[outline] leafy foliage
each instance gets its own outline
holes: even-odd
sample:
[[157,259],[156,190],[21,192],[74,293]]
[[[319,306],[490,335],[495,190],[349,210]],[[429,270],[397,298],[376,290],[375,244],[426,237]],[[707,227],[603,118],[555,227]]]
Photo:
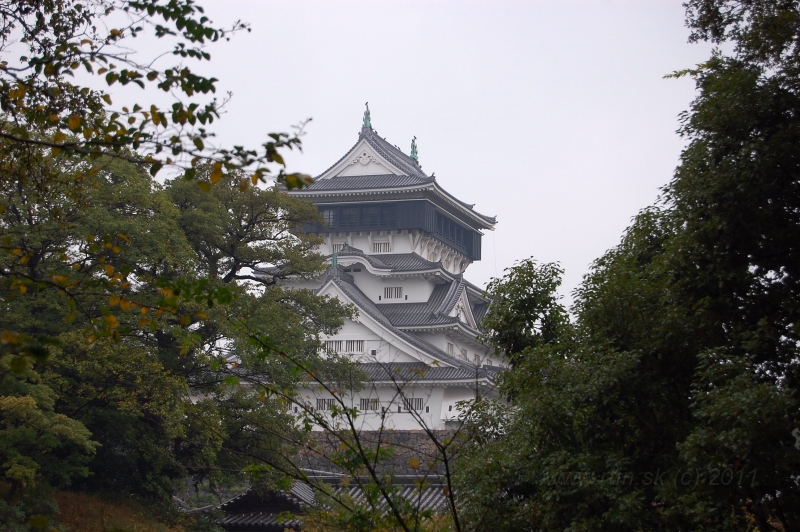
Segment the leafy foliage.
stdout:
[[[471,428],[478,436],[461,461],[464,518],[473,529],[544,530],[796,530],[800,524],[797,477],[800,458],[795,436],[800,434],[797,403],[798,319],[799,168],[796,149],[798,128],[797,35],[798,5],[794,2],[708,1],[687,2],[688,21],[695,39],[734,40],[735,52],[730,58],[717,51],[703,66],[676,75],[693,75],[700,93],[683,120],[681,132],[689,141],[674,179],[665,189],[661,204],[640,213],[618,246],[599,259],[576,293],[574,334],[562,334],[550,344],[529,346],[511,358],[521,361],[502,383],[512,405],[492,431],[475,422]],[[502,331],[517,318],[491,325]],[[480,479],[476,488],[467,479]]]
[[[281,150],[300,147],[300,136],[273,132],[258,150],[239,146],[229,149],[212,146],[213,133],[206,128],[219,116],[223,102],[203,98],[216,92],[216,78],[195,74],[185,61],[210,61],[207,45],[249,28],[239,21],[228,28],[215,27],[194,0],[75,0],[54,2],[46,0],[24,0],[0,3],[0,53],[21,53],[17,61],[0,61],[0,103],[4,116],[0,137],[17,144],[47,146],[53,154],[94,159],[102,155],[147,163],[153,176],[164,166],[181,168],[186,178],[195,178],[197,164],[206,160],[214,167],[206,183],[216,184],[226,170],[251,168],[253,185],[271,172],[269,164],[275,163],[281,167],[277,179],[291,188],[308,184],[310,177],[300,174],[284,174]],[[155,66],[158,58],[142,58],[131,52],[130,40],[147,35],[164,40],[167,53],[178,62],[165,68]],[[95,76],[104,85],[139,86],[150,100],[127,107],[115,107],[109,95],[93,89]],[[158,107],[152,93],[174,94],[174,103],[166,108]]]

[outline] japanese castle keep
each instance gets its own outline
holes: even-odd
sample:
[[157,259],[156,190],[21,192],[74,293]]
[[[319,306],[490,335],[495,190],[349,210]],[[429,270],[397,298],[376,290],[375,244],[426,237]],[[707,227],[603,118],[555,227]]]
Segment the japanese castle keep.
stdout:
[[[312,201],[322,213],[326,226],[306,226],[304,230],[325,238],[320,250],[332,264],[325,274],[316,280],[292,279],[290,286],[315,289],[320,295],[331,295],[357,307],[358,317],[348,321],[336,335],[326,339],[326,348],[357,360],[370,378],[370,384],[345,400],[360,410],[358,419],[365,431],[379,428],[383,411],[386,425],[397,430],[421,429],[412,410],[432,429],[445,429],[457,415],[456,403],[479,395],[495,395],[493,379],[502,364],[479,339],[478,325],[489,306],[482,289],[466,281],[463,275],[469,264],[481,258],[482,230],[492,230],[497,219],[476,212],[471,205],[460,201],[444,190],[435,177],[426,175],[419,164],[415,140],[408,156],[373,131],[368,108],[356,144],[337,162],[314,180],[311,186],[288,193]],[[330,410],[333,396],[315,390],[302,391],[316,411]]]

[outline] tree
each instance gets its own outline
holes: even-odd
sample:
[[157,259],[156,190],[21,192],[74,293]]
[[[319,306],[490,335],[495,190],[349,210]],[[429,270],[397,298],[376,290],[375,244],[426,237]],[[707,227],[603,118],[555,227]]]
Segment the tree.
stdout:
[[800,7],[796,2],[709,1],[688,1],[687,18],[694,40],[733,41],[733,55],[716,51],[706,64],[675,75],[693,75],[699,91],[690,111],[683,115],[681,132],[689,142],[672,182],[666,187],[660,204],[639,214],[618,246],[599,259],[576,293],[574,336],[563,335],[550,345],[529,347],[513,357],[521,361],[502,385],[513,404],[493,431],[474,425],[482,443],[465,456],[462,473],[481,480],[480,489],[466,493],[465,518],[474,529],[491,528],[558,530],[799,530],[798,475],[800,452],[795,446],[798,420],[798,257],[800,197],[798,193],[798,34]]
[[[231,149],[217,148],[210,145],[214,133],[206,128],[220,116],[221,101],[201,99],[216,92],[216,78],[198,75],[188,67],[186,60],[211,60],[206,45],[248,28],[240,21],[227,28],[216,27],[193,0],[100,0],[53,2],[46,0],[24,0],[0,5],[0,51],[8,53],[22,52],[17,61],[0,62],[0,99],[5,127],[0,130],[0,137],[17,144],[46,146],[56,154],[94,158],[102,155],[147,163],[153,175],[165,166],[179,167],[187,178],[195,177],[198,162],[209,161],[214,167],[206,182],[216,183],[224,170],[251,168],[253,185],[270,172],[269,163],[284,164],[279,150],[300,147],[299,136],[273,132],[259,150],[238,146]],[[115,107],[109,95],[91,88],[93,76],[99,76],[106,85],[136,85],[143,89],[177,95],[170,108],[161,108],[149,100],[129,107]],[[132,53],[129,41],[150,33],[157,38],[171,37],[175,45],[165,51],[179,62],[164,68],[156,66],[157,58],[141,58]],[[308,183],[308,176],[284,173],[281,169],[277,178],[291,188]]]
[[[71,429],[75,441],[50,438],[47,453],[10,431],[0,451],[0,471],[12,485],[24,461],[39,485],[60,488],[70,486],[101,492],[131,494],[166,503],[187,478],[207,490],[245,482],[250,464],[284,462],[292,453],[288,435],[296,432],[294,419],[276,397],[264,395],[265,385],[291,390],[298,378],[284,359],[255,347],[250,340],[256,333],[312,367],[319,364],[320,333],[335,331],[346,311],[337,304],[306,292],[287,292],[274,283],[283,273],[256,275],[254,267],[277,265],[287,272],[311,275],[322,267],[321,257],[313,251],[315,240],[291,232],[292,227],[318,219],[318,212],[307,204],[275,190],[238,189],[238,176],[230,176],[207,194],[185,179],[161,187],[141,168],[124,161],[104,159],[72,166],[35,148],[12,146],[29,153],[44,178],[21,180],[3,190],[1,220],[7,245],[15,251],[3,255],[0,291],[5,306],[0,329],[16,330],[3,338],[9,350],[21,337],[44,341],[49,350],[3,358],[3,410],[8,422],[24,426],[50,416]],[[31,509],[40,494],[29,481],[4,494],[6,503]],[[205,225],[190,216],[199,207],[215,222]],[[205,251],[209,249],[235,250],[231,256],[206,258]],[[241,375],[247,375],[255,385],[236,385]],[[39,456],[62,457],[36,466]],[[11,406],[31,403],[17,414]]]

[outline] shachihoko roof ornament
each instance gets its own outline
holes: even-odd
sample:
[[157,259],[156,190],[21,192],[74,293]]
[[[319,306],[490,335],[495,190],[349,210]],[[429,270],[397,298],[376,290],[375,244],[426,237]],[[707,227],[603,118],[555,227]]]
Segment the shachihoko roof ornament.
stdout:
[[416,161],[418,161],[418,150],[416,142],[416,136],[414,136],[412,140],[411,147],[411,152],[410,157]]
[[363,121],[362,128],[368,129],[372,129],[370,111],[368,106],[368,102],[365,103],[366,108],[363,117]]

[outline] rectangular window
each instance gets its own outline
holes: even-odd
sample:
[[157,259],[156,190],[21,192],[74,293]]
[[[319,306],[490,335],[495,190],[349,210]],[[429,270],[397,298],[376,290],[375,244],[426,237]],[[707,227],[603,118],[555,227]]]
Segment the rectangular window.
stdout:
[[341,209],[339,224],[340,227],[356,227],[358,224],[358,207],[347,207]]
[[343,350],[343,340],[326,340],[325,343],[325,351],[332,353],[337,353]]
[[461,359],[465,361],[468,361],[468,354],[467,349],[461,349]]
[[402,299],[403,295],[403,291],[402,287],[384,287],[384,299]]
[[480,366],[481,364],[481,360],[479,355],[477,354],[475,354],[473,358],[473,361],[476,366]]
[[324,209],[322,212],[323,218],[327,225],[331,227],[335,225],[335,209]]
[[386,253],[390,252],[390,242],[373,242],[372,249],[373,253]]
[[404,406],[407,411],[420,411],[424,408],[424,403],[423,398],[404,398]]
[[332,251],[333,253],[337,253],[341,251],[344,245],[344,243],[336,243],[332,244]]
[[360,398],[360,410],[365,411],[375,411],[380,410],[380,400],[377,398]]
[[374,206],[368,207],[362,207],[362,226],[371,227],[378,227],[380,224],[380,207]]
[[396,218],[396,207],[393,203],[389,205],[384,205],[381,207],[380,222],[381,227],[391,228],[395,226]]
[[318,397],[317,402],[317,407],[316,407],[318,411],[328,411],[332,410],[334,403],[334,398],[325,398],[319,399]]
[[455,352],[455,348],[454,344],[450,343],[447,343],[447,353],[452,356],[453,356]]
[[364,351],[364,340],[345,340],[345,351],[352,353],[360,353]]

